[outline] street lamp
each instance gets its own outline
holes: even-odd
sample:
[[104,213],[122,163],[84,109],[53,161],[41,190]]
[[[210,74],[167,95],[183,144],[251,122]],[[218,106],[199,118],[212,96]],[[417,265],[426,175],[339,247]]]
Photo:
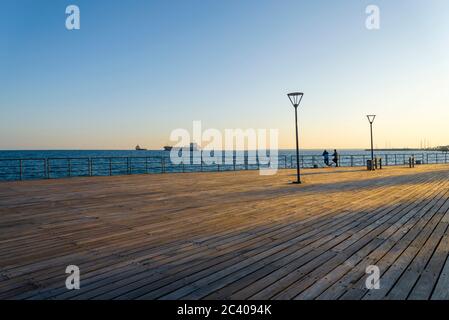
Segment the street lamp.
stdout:
[[296,136],[296,158],[297,166],[296,164],[297,170],[297,181],[296,181],[292,183],[301,184],[300,176],[299,157],[299,152],[298,131],[298,127],[297,112],[297,108],[299,105],[302,99],[303,95],[303,93],[299,92],[288,93],[288,97],[295,109],[295,116]]
[[373,134],[372,125],[376,116],[377,115],[367,115],[368,120],[370,124],[371,142],[371,166],[373,165],[374,161],[373,141]]

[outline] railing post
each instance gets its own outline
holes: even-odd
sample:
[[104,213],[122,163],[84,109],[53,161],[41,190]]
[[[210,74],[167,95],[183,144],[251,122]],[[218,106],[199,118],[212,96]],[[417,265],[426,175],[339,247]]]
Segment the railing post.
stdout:
[[47,178],[47,168],[46,161],[45,159],[41,159],[43,160],[43,174],[44,178]]
[[395,165],[397,165],[397,155],[396,154],[394,155],[395,161]]
[[89,156],[88,160],[88,164],[89,176],[92,176],[92,160]]
[[384,165],[387,166],[388,166],[388,154],[385,154],[385,161]]
[[426,161],[428,165],[429,163],[429,153],[427,153],[426,156]]
[[351,167],[354,167],[354,160],[353,155],[350,156],[351,162]]
[[19,164],[20,172],[19,179],[22,180],[22,169],[23,171],[22,166],[22,159],[19,160]]
[[49,160],[47,157],[45,160],[45,165],[46,175],[47,179],[50,179],[50,165]]
[[415,159],[414,155],[410,157],[409,158],[409,166],[410,168],[414,168],[415,166]]
[[[200,153],[200,170],[202,173],[203,169],[203,159],[202,150]],[[234,169],[235,171],[235,168]]]

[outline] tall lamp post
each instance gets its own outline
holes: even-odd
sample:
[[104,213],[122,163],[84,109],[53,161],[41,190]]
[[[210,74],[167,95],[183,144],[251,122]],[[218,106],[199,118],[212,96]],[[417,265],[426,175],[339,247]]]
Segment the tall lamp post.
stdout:
[[371,164],[372,166],[374,162],[374,158],[373,141],[373,132],[372,125],[376,116],[377,115],[367,115],[368,120],[370,124],[371,142]]
[[303,92],[294,92],[288,94],[288,97],[295,109],[295,116],[296,136],[296,157],[297,177],[297,181],[296,181],[292,183],[301,184],[300,176],[299,155],[299,151],[298,130],[298,124],[297,113],[297,109],[301,101],[303,96]]

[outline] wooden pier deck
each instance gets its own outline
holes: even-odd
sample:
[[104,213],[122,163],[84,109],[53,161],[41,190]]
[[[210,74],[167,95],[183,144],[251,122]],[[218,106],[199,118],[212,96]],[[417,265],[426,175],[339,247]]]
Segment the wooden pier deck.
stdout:
[[[449,165],[426,165],[413,168],[389,167],[381,171],[369,172],[355,168],[340,168],[304,170],[304,185],[287,184],[294,179],[294,170],[283,170],[274,176],[258,176],[258,171],[80,178],[0,183],[0,299],[449,299]],[[77,265],[81,272],[81,289],[69,291],[65,287],[67,265]],[[368,290],[365,286],[367,265],[377,265],[381,271],[380,290]]]

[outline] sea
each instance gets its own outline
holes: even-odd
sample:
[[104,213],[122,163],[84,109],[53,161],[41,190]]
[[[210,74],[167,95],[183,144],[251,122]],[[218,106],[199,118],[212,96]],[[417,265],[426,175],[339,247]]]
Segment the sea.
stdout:
[[[2,150],[0,154],[0,180],[19,180],[81,176],[92,176],[158,173],[209,171],[252,170],[270,165],[255,157],[254,152],[240,151],[234,153],[234,158],[229,162],[221,161],[213,162],[199,159],[195,162],[192,155],[190,162],[182,163],[174,163],[170,158],[170,152],[162,150]],[[393,151],[375,151],[375,157],[381,157],[384,165],[406,165],[410,156],[414,156],[418,163],[445,163],[449,162],[448,152],[420,150],[395,150]],[[338,149],[340,166],[365,166],[367,160],[371,158],[371,152],[363,149]],[[325,166],[322,154],[324,150],[312,149],[300,150],[300,167],[306,168],[321,167]],[[277,168],[296,168],[296,151],[291,149],[278,150]],[[328,149],[329,155],[332,161],[333,150]]]

